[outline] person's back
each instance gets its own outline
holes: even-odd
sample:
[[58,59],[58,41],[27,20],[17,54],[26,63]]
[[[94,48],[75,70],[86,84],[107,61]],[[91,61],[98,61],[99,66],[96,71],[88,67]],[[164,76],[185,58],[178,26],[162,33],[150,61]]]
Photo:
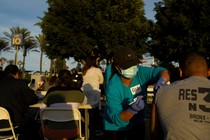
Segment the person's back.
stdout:
[[[85,91],[89,91],[96,90],[100,92],[99,85],[103,83],[103,75],[100,69],[95,67],[91,67],[91,68],[87,70],[87,72],[83,77],[83,85],[82,83],[83,88]],[[91,87],[91,88],[89,87],[90,85]]]
[[83,68],[83,81],[82,86],[81,88],[84,93],[87,97],[88,101],[88,105],[89,103],[93,108],[97,108],[101,109],[100,99],[101,95],[100,84],[103,84],[104,80],[104,78],[102,72],[100,68],[97,68],[96,61],[97,60],[93,57],[89,57],[86,61],[86,63]]
[[32,79],[28,86],[35,91],[38,90],[39,87],[38,84],[35,79]]
[[57,78],[58,80],[57,76],[52,76],[49,81],[46,81],[43,85],[43,89],[41,90],[46,91],[50,88],[57,85]]
[[60,107],[67,107],[78,108],[80,104],[86,104],[86,102],[84,102],[85,98],[84,95],[81,90],[72,90],[74,89],[70,90],[71,89],[67,90],[63,90],[60,88],[61,89],[50,92],[43,100],[43,103],[47,105],[47,106],[54,107],[52,106],[57,107],[55,106]]
[[27,129],[26,127],[25,129],[28,120],[30,119],[28,112],[29,106],[38,102],[38,98],[35,94],[33,90],[30,89],[25,81],[21,79],[18,79],[19,73],[17,66],[13,65],[8,65],[5,69],[4,71],[6,75],[0,80],[0,90],[1,88],[0,97],[0,106],[5,107],[9,112],[12,119],[12,123],[13,121],[14,125],[18,125],[20,129],[20,133],[23,133],[21,132]]
[[57,85],[50,88],[49,89],[43,100],[43,103],[47,106],[51,106],[54,104],[61,106],[66,105],[67,105],[67,102],[70,107],[72,104],[72,108],[78,108],[78,105],[81,104],[86,104],[87,102],[87,100],[85,96],[81,90],[73,83],[70,71],[68,70],[60,70],[59,73],[58,78]]
[[[201,54],[195,53],[190,53],[180,62],[181,76],[185,79],[177,81],[168,86],[160,88],[156,95],[155,100],[155,104],[158,111],[160,121],[164,134],[164,139],[169,140],[167,139],[180,140],[198,140],[196,139],[204,140],[208,140],[210,137],[210,110],[209,97],[210,89],[210,82],[207,78],[208,74],[208,67],[207,63],[205,59]],[[154,133],[154,123],[152,119],[152,129]],[[152,138],[157,137],[153,135]]]
[[[78,109],[80,104],[86,104],[87,102],[87,100],[83,93],[72,80],[72,76],[69,70],[68,70],[62,69],[64,70],[60,70],[58,76],[57,85],[52,87],[48,89],[47,93],[44,97],[43,101],[43,105],[41,108],[49,107],[50,108],[69,108]],[[48,121],[46,124],[44,123],[46,136],[47,134],[49,138],[54,136],[55,134],[57,138],[58,137],[61,137],[58,139],[64,139],[63,136],[66,139],[65,135],[75,135],[75,133],[74,133],[76,129],[75,125],[75,121],[62,122],[61,124],[52,121]]]

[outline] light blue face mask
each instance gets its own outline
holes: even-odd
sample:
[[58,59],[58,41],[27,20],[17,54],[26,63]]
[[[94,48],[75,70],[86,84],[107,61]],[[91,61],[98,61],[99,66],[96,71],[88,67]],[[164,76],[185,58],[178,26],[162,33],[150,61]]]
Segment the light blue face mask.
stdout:
[[121,68],[121,73],[124,77],[129,78],[133,78],[136,74],[138,70],[137,66],[133,66],[129,68],[124,70],[122,69]]

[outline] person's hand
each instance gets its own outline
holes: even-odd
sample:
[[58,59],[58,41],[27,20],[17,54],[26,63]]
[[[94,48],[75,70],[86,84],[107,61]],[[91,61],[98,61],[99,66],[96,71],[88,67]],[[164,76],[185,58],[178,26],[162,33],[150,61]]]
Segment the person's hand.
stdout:
[[157,91],[161,86],[165,86],[167,84],[166,79],[162,78],[159,78],[159,79],[155,85],[154,88],[154,93],[155,95]]
[[144,101],[142,100],[142,96],[137,96],[134,101],[135,102],[131,103],[128,109],[128,111],[132,113],[132,114],[136,114],[137,113],[143,109],[145,105]]

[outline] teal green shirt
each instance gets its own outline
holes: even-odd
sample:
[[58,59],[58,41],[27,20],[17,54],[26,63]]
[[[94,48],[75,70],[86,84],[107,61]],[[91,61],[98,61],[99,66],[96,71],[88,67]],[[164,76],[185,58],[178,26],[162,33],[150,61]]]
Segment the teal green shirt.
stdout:
[[[133,126],[135,124],[143,121],[145,116],[147,99],[147,87],[150,85],[155,83],[159,79],[159,75],[162,70],[164,70],[164,68],[160,67],[154,68],[148,67],[138,66],[138,71],[136,75],[133,79],[129,87],[127,87],[122,83],[119,75],[115,74],[109,82],[106,88],[107,88],[106,93],[106,104],[104,112],[104,120],[103,118],[104,124],[104,129],[107,130],[116,130],[121,131],[126,130]],[[135,115],[128,121],[127,122],[122,120],[121,119],[119,114],[124,110],[128,108],[130,102],[132,102],[135,97],[140,95],[144,96],[143,100],[145,101],[145,108],[137,114]]]
[[109,82],[111,74],[111,64],[107,65],[107,66],[105,70],[105,85],[107,86]]

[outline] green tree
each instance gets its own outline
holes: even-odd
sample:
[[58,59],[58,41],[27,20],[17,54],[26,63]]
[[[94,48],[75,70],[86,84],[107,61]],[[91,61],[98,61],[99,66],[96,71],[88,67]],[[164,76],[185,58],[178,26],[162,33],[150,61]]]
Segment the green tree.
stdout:
[[2,67],[5,63],[7,60],[6,58],[2,57],[0,59],[0,65],[1,69]]
[[153,55],[161,61],[169,62],[173,61],[177,62],[181,54],[187,52],[192,51],[196,51],[205,52],[206,54],[210,54],[210,47],[209,49],[210,41],[210,33],[208,30],[210,27],[210,14],[209,16],[210,8],[210,1],[206,0],[201,0],[203,1],[197,0],[164,0],[156,4],[155,7],[156,15],[155,15],[157,22],[154,24],[152,33],[151,34],[151,41],[150,47]]
[[24,42],[24,46],[22,47],[23,51],[23,60],[22,75],[23,79],[24,78],[25,72],[25,61],[27,54],[31,52],[31,51],[35,52],[39,52],[39,50],[37,50],[36,41],[35,43],[34,37],[31,36],[26,39],[24,39],[25,41]]
[[[24,44],[25,45],[16,47],[16,56],[17,54],[19,49],[23,50],[23,60],[22,75],[23,77],[25,68],[24,65],[25,67],[25,57],[26,57],[28,52],[33,51],[37,51],[36,48],[35,44],[34,37],[30,35],[32,33],[26,28],[22,28],[18,26],[16,27],[14,27],[10,28],[10,32],[6,32],[2,33],[6,36],[7,40],[10,40],[11,41],[14,33],[15,34],[22,34],[23,36]],[[12,48],[13,48],[13,46],[9,46]]]
[[2,52],[6,51],[10,51],[11,49],[12,48],[8,47],[8,43],[5,39],[1,38],[0,39],[0,56]]
[[45,49],[47,45],[46,38],[47,37],[43,34],[39,34],[38,36],[35,36],[35,39],[37,47],[41,48],[40,49],[40,74],[42,74],[42,65],[43,61],[42,63],[43,59],[43,54],[45,53]]
[[61,58],[59,59],[73,57],[77,62],[91,55],[97,55],[103,58],[109,59],[110,53],[121,45],[129,46],[137,51],[140,55],[147,51],[146,41],[148,36],[150,25],[144,16],[144,11],[143,4],[142,0],[102,0],[98,1],[92,0],[77,1],[73,0],[48,0],[49,8],[42,20],[41,26],[44,34],[46,34],[46,38],[49,44],[46,48],[46,53],[50,59]]

